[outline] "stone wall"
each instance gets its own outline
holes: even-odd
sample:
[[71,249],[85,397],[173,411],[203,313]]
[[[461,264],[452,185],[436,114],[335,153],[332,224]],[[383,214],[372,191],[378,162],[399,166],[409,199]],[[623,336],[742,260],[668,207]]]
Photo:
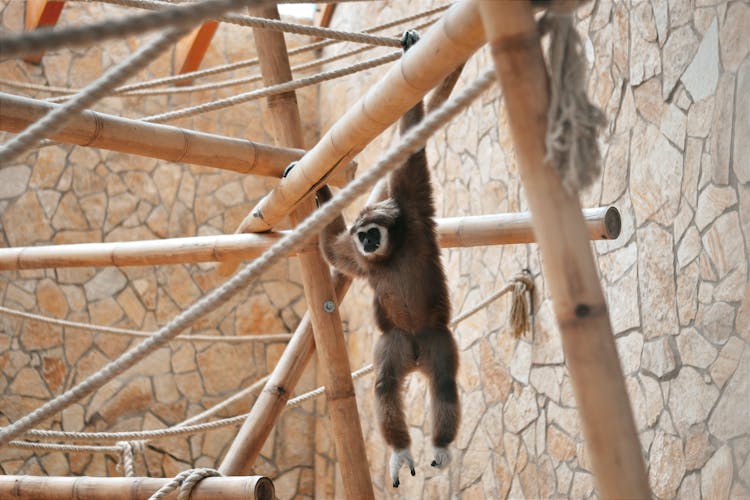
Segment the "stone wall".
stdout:
[[[52,145],[34,151],[0,168],[0,245],[7,246],[152,239],[230,233],[275,182],[270,179],[166,162],[90,148]],[[134,368],[44,425],[71,431],[150,429],[174,424],[224,399],[268,372],[280,355],[285,343],[248,342],[240,343],[174,341]],[[0,273],[0,305],[72,321],[154,331],[223,281],[211,264],[150,267],[57,269]],[[136,339],[108,334],[98,334],[0,315],[0,426],[13,421],[78,382],[137,343]],[[293,259],[276,265],[255,285],[201,320],[187,333],[226,336],[292,332],[306,309],[297,262]],[[39,66],[13,59],[0,62],[2,78],[51,86],[82,87],[151,38],[154,34],[82,48],[51,50]],[[264,449],[256,471],[274,478],[282,494],[312,492],[313,407],[310,403],[283,416]],[[231,427],[191,437],[154,441],[146,447],[145,460],[138,454],[136,471],[138,475],[169,476],[193,466],[217,466],[237,430]],[[92,475],[123,475],[116,467],[118,456],[30,452],[7,448],[0,451],[0,468],[5,474]],[[266,109],[260,100],[173,123],[179,126],[272,144],[272,131],[264,128]],[[94,108],[103,112],[136,118],[251,90],[247,85],[169,96],[105,99]],[[209,67],[254,57],[254,43],[250,29],[221,24],[202,66]],[[136,12],[102,4],[69,1],[64,7],[58,26],[78,25]],[[0,28],[3,34],[22,32],[25,2],[18,0],[0,1]],[[317,138],[317,91],[311,89],[298,93],[309,145]],[[173,74],[173,51],[169,50],[131,81],[141,81]],[[256,74],[256,66],[196,81],[201,83]],[[248,411],[248,399],[223,411],[219,416],[232,416]],[[300,390],[311,389],[315,383],[314,363],[305,375]],[[45,99],[50,94],[2,88],[6,91]],[[292,47],[309,41],[303,37],[289,37]]]
[[[579,9],[578,24],[592,69],[590,95],[606,112],[609,124],[602,140],[605,167],[601,178],[582,197],[584,207],[614,204],[623,214],[623,232],[616,241],[593,243],[654,495],[659,498],[747,498],[750,494],[750,287],[747,280],[750,251],[750,56],[750,6],[745,2],[690,0],[602,0]],[[386,465],[390,454],[374,423],[372,377],[356,383],[373,478],[378,497],[433,498],[530,498],[595,496],[591,465],[582,440],[575,402],[535,245],[448,250],[443,253],[455,315],[472,307],[528,266],[536,281],[533,331],[518,341],[505,328],[509,305],[505,298],[455,328],[462,359],[459,380],[464,419],[453,448],[453,464],[447,472],[432,471],[427,387],[421,376],[412,376],[406,386],[407,415],[418,475],[404,478],[398,491],[391,488]],[[427,143],[440,217],[526,210],[501,95],[494,89]],[[369,362],[377,332],[372,321],[369,289],[356,283],[343,305],[353,369]],[[332,26],[344,29],[361,29],[433,5],[425,0],[369,4],[339,4]],[[379,75],[368,74],[323,85],[321,92],[321,130],[327,129]],[[329,464],[329,469],[317,468],[316,491],[342,495],[332,472],[336,457],[329,440],[319,431],[315,462]],[[360,170],[373,162],[395,137],[392,129],[360,155]],[[492,63],[485,49],[467,64],[458,89]]]

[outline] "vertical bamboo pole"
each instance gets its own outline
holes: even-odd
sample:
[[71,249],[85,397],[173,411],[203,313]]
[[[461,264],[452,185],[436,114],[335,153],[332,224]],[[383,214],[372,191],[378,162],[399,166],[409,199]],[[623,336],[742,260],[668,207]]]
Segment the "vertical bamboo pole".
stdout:
[[[303,283],[321,369],[327,370],[326,391],[332,428],[332,433],[340,465],[346,498],[374,498],[367,459],[341,321],[338,310],[338,303],[328,267],[316,246],[299,253]],[[283,33],[267,30],[253,29],[264,83],[270,85],[291,80],[291,72]],[[291,146],[304,146],[302,128],[295,93],[291,92],[269,98],[268,105],[271,112],[276,141]],[[314,200],[308,199],[297,207],[291,216],[294,222],[305,217],[314,210]],[[265,17],[279,19],[278,9],[274,6],[260,9],[259,14]],[[234,468],[227,464],[227,469]]]
[[563,189],[558,174],[545,159],[546,116],[549,98],[547,76],[530,2],[501,2],[481,0],[479,4],[486,35],[491,47],[497,73],[502,86],[512,135],[516,146],[522,183],[526,191],[532,215],[532,223],[542,256],[543,270],[551,294],[582,425],[584,435],[599,493],[604,498],[647,498],[651,496],[638,438],[615,346],[607,309],[577,197],[568,195]]

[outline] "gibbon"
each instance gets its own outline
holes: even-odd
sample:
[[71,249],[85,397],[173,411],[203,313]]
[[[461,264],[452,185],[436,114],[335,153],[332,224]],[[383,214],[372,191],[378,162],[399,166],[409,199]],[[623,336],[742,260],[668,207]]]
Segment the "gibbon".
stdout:
[[[374,353],[376,406],[378,423],[383,437],[393,449],[389,466],[393,487],[399,487],[398,470],[405,464],[415,476],[414,462],[410,452],[410,438],[403,411],[402,388],[405,375],[417,369],[429,378],[432,415],[432,440],[435,452],[431,466],[439,468],[446,466],[451,459],[447,447],[455,438],[460,418],[460,406],[455,379],[458,367],[458,349],[449,327],[450,309],[446,279],[437,242],[433,195],[424,147],[389,175],[387,186],[387,198],[363,209],[348,232],[339,219],[322,231],[320,238],[321,251],[332,266],[350,276],[366,278],[373,289],[375,320],[382,333],[376,344]],[[421,100],[401,119],[401,134],[422,120],[424,112]],[[325,187],[318,191],[318,203],[325,203],[331,196],[330,190]]]

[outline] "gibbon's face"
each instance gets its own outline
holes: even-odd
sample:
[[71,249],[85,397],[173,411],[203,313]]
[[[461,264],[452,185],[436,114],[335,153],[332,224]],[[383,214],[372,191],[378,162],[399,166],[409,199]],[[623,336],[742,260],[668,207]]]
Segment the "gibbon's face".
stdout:
[[358,250],[365,258],[372,259],[386,256],[388,251],[388,229],[376,223],[370,223],[358,228],[353,236]]
[[393,200],[389,199],[366,208],[362,211],[350,230],[351,237],[359,254],[368,260],[376,260],[388,257],[391,251],[389,239],[389,228],[394,225],[400,213],[398,206]]

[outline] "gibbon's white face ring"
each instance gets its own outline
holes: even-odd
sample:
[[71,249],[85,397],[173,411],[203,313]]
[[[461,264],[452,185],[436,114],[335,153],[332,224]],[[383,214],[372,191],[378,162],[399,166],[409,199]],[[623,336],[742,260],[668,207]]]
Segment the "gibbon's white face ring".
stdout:
[[[370,223],[359,228],[352,237],[357,247],[358,252],[367,259],[372,259],[386,255],[388,248],[388,232],[386,228],[379,224],[374,223]],[[379,233],[379,242],[377,247],[374,250],[366,251],[364,242],[357,236],[361,233],[366,233],[375,228]]]

